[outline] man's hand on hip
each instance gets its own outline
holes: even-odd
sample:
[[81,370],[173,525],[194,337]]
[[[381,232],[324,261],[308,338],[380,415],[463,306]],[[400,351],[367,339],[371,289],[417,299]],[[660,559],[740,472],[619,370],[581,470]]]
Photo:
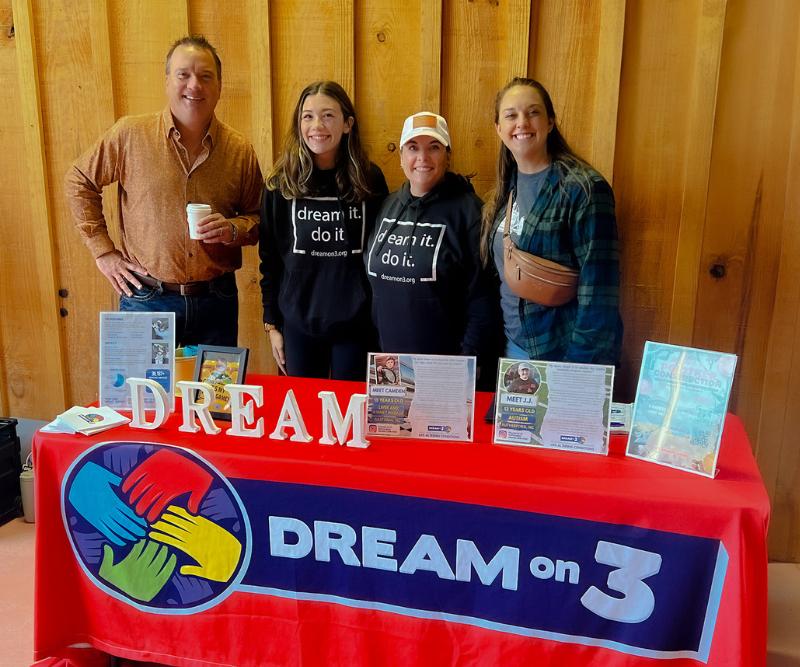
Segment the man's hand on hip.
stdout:
[[200,240],[205,243],[230,243],[234,241],[233,224],[220,213],[213,213],[199,221],[197,225],[197,231]]
[[113,250],[96,258],[96,263],[99,269],[112,285],[118,295],[124,294],[130,297],[133,293],[130,286],[132,285],[137,289],[141,288],[141,282],[131,273],[134,272],[144,275],[148,275],[148,272],[141,266],[124,258],[119,251]]

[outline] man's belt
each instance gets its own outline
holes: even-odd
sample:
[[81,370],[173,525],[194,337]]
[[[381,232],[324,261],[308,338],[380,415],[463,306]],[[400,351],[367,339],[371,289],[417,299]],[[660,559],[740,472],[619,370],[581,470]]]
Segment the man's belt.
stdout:
[[160,288],[167,292],[178,293],[183,296],[202,296],[208,294],[210,287],[212,281],[200,281],[184,284],[163,282],[149,276],[145,276],[137,273],[136,276],[143,285],[154,288]]

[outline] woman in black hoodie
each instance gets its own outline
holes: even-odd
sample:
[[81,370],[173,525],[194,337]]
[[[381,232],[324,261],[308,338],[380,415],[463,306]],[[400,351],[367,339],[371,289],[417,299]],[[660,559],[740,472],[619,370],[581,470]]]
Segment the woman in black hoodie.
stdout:
[[382,351],[395,353],[480,355],[485,351],[487,335],[492,336],[493,294],[479,258],[479,240],[482,203],[467,179],[448,170],[450,158],[450,137],[445,119],[433,113],[422,112],[405,119],[400,143],[401,164],[407,181],[386,199],[378,215],[366,258],[368,277],[373,294],[372,313]]
[[264,324],[275,360],[282,371],[292,376],[361,380],[366,376],[366,355],[372,341],[367,284],[362,255],[379,205],[388,190],[381,170],[369,161],[360,143],[359,128],[352,102],[342,87],[333,81],[318,81],[307,86],[300,95],[283,149],[269,175],[262,200],[259,247]]

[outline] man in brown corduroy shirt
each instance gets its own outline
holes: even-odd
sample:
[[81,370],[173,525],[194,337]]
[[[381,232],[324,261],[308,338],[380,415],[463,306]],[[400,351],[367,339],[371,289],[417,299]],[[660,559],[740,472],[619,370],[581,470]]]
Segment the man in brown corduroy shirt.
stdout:
[[[168,52],[166,62],[166,92],[169,104],[161,113],[121,118],[102,138],[73,164],[66,176],[66,192],[77,229],[100,269],[120,296],[120,311],[176,312],[178,344],[237,345],[238,295],[233,271],[242,266],[241,246],[256,243],[262,178],[254,150],[242,135],[218,120],[213,113],[221,93],[221,63],[214,47],[204,37],[192,36],[176,41]],[[109,235],[102,208],[102,187],[117,181],[122,246],[117,249]],[[185,208],[189,202],[209,204],[212,212],[198,224],[199,240],[190,239]]]

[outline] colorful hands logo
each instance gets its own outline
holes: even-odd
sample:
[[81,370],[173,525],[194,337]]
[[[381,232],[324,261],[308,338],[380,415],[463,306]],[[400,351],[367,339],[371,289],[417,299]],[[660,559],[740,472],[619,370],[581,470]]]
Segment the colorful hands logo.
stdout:
[[194,614],[215,605],[230,593],[246,572],[252,545],[251,529],[243,504],[229,482],[209,464],[192,452],[172,447],[140,443],[103,443],[87,451],[72,464],[65,477],[62,488],[62,511],[66,529],[78,561],[93,582],[111,595],[143,610],[159,613]]

